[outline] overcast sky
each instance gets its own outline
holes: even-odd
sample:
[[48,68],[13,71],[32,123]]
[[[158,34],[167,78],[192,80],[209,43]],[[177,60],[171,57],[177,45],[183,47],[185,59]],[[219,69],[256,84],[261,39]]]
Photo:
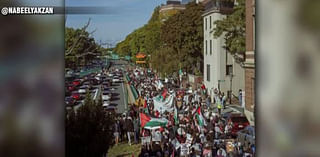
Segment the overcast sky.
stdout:
[[93,35],[97,42],[98,41],[107,42],[123,40],[126,36],[134,30],[146,24],[149,19],[150,18],[155,7],[162,4],[165,4],[166,0],[65,0],[66,6],[86,6],[101,7],[105,7],[109,9],[106,14],[76,15],[67,15],[66,26],[69,27],[79,28],[86,24],[89,18],[91,18],[91,22],[88,30],[91,31],[96,29],[96,31]]

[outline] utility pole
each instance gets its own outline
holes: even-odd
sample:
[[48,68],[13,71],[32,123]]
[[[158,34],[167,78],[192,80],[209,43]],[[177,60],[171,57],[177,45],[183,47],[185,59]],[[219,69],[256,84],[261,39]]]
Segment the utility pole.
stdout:
[[231,104],[232,92],[232,81],[234,74],[233,76],[233,72],[231,72],[230,75],[230,88],[229,101],[230,105]]

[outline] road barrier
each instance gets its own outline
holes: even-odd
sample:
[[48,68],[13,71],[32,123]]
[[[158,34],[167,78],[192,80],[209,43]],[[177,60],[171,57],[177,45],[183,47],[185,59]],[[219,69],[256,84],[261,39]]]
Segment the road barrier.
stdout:
[[[130,85],[130,88],[133,95],[136,101],[136,98],[137,100],[139,96],[137,91],[135,87],[132,85]],[[129,83],[130,79],[129,76],[126,74],[125,77],[126,75],[126,79]]]
[[138,99],[139,96],[137,91],[133,85],[130,85],[130,87],[134,96],[135,99]]

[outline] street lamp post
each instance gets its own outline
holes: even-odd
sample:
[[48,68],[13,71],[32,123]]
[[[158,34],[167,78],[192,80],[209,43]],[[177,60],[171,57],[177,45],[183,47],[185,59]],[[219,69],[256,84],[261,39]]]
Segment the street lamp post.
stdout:
[[230,74],[230,88],[229,101],[230,105],[231,104],[232,92],[232,82],[233,76],[234,76],[232,72]]
[[151,58],[151,54],[148,55],[149,59],[149,68],[152,68]]

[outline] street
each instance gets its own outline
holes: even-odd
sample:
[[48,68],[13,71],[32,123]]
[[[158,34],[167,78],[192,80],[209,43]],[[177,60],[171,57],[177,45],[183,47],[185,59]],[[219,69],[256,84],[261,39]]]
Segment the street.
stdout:
[[[119,113],[123,113],[125,112],[127,107],[127,103],[125,97],[125,90],[126,90],[123,82],[121,83],[114,83],[113,82],[112,87],[116,89],[115,90],[114,94],[111,100],[111,104],[109,105],[116,106],[117,108],[116,112]],[[112,61],[111,62],[111,67],[109,68],[120,68],[124,65],[126,65],[126,62],[119,60],[114,60]]]

